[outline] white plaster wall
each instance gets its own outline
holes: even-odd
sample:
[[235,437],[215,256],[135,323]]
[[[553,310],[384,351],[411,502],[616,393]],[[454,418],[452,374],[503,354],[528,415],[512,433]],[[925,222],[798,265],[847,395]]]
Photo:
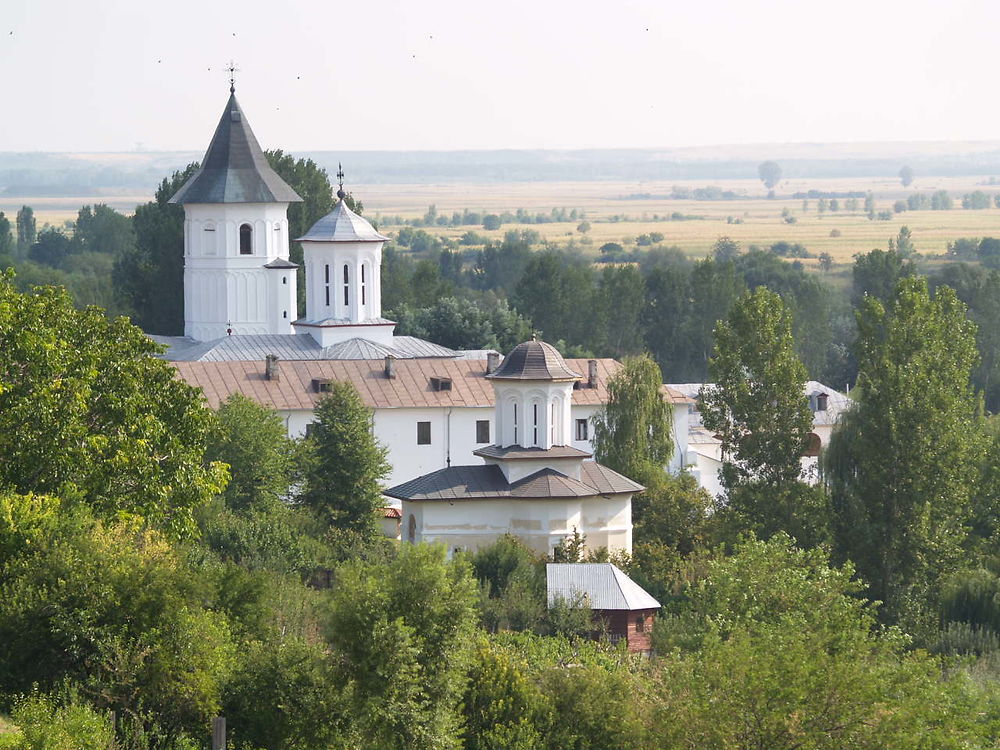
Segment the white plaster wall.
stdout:
[[498,407],[496,417],[498,429],[497,444],[506,447],[513,446],[548,448],[571,444],[573,436],[571,410],[572,382],[518,381],[496,380],[494,385]]
[[493,543],[505,533],[515,534],[534,550],[543,554],[550,554],[555,546],[576,531],[586,536],[587,549],[606,547],[611,551],[631,552],[632,542],[631,514],[631,495],[605,496],[578,499],[546,499],[431,501],[402,501],[402,539],[409,542],[410,516],[414,519],[413,541],[441,542],[451,551],[458,549],[474,550]]
[[[494,436],[493,408],[477,407],[447,408],[436,407],[419,409],[376,409],[374,423],[375,437],[389,448],[389,460],[392,466],[391,474],[385,481],[388,487],[446,467],[450,455],[451,465],[482,465],[483,459],[473,455],[473,451],[491,444]],[[279,415],[285,420],[289,436],[300,437],[305,435],[307,425],[315,419],[312,410],[279,411]],[[417,421],[431,421],[431,444],[417,445]],[[476,420],[489,420],[491,443],[476,443]]]
[[[294,304],[286,319],[282,314],[289,297],[271,293],[267,275],[275,272],[262,268],[265,264],[280,257],[288,258],[287,203],[246,204],[185,204],[185,335],[198,340],[210,340],[225,336],[230,325],[234,334],[291,333],[290,323],[294,315]],[[248,223],[252,229],[252,255],[240,255],[239,250],[239,227]],[[275,311],[275,304],[280,304],[283,310]]]
[[[322,320],[331,318],[362,322],[381,316],[381,294],[380,271],[383,242],[302,242],[306,277],[306,320]],[[345,264],[348,268],[348,298],[345,306],[343,271]],[[329,265],[329,283],[325,272]],[[329,287],[329,304],[327,304],[327,287]]]
[[[449,433],[448,409],[440,407],[384,409],[375,410],[375,434],[380,441],[389,447],[389,460],[393,467],[386,486],[391,486],[445,467],[450,453],[451,465],[480,465],[484,460],[472,454],[474,450],[498,442],[493,407],[456,407],[451,409]],[[575,433],[575,419],[588,419],[588,441],[571,441],[571,446],[592,453],[593,426],[590,421],[601,407],[590,405],[574,405],[571,409],[571,426]],[[312,410],[285,410],[279,412],[291,437],[305,436],[306,427],[314,418]],[[431,445],[419,447],[416,442],[416,425],[418,421],[431,421]],[[490,443],[476,444],[476,423],[479,419],[490,422]],[[690,455],[685,443],[685,455]],[[675,455],[675,463],[679,463],[679,458]]]

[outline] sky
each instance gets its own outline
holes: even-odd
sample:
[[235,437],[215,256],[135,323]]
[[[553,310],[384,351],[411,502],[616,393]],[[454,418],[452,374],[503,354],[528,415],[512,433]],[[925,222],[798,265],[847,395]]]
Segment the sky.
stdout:
[[237,95],[263,147],[294,151],[367,150],[659,148],[751,143],[1000,140],[1000,108],[993,51],[1000,13],[997,0],[843,0],[833,3],[774,0],[506,0],[390,0],[284,0],[0,0],[0,151],[204,151],[228,95],[227,63],[237,62]]

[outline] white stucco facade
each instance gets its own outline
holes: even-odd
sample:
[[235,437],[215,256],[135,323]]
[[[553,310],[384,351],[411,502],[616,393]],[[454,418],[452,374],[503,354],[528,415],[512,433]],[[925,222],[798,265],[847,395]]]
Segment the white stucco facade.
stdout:
[[[491,405],[476,407],[383,408],[374,410],[374,434],[377,440],[388,448],[392,470],[385,483],[391,486],[451,465],[477,464],[483,461],[472,452],[496,441],[495,410]],[[569,446],[592,453],[593,426],[592,419],[600,407],[571,405],[570,414],[575,434],[576,420],[586,420],[588,440],[571,440]],[[308,425],[316,419],[312,410],[280,410],[279,414],[284,421],[290,437],[303,437],[306,433]],[[418,426],[419,422],[429,422],[430,444],[418,444]],[[477,440],[481,428],[478,422],[486,422],[489,439],[483,442]]]
[[402,540],[412,542],[441,542],[452,552],[459,549],[472,551],[495,542],[501,536],[508,533],[516,535],[529,547],[540,554],[550,555],[555,547],[576,531],[586,536],[586,546],[591,549],[604,547],[611,551],[631,551],[632,545],[631,495],[613,495],[609,497],[593,497],[581,499],[560,499],[542,498],[509,500],[445,501],[402,501]]
[[231,334],[293,334],[291,325],[296,316],[296,268],[265,268],[266,264],[288,257],[287,203],[185,203],[184,243],[185,247],[184,270],[185,336],[197,341],[210,341]]

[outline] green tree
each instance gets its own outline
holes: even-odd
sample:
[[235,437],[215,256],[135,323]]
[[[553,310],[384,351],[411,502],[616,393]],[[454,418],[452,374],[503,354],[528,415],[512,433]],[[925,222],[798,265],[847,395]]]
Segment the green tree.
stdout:
[[397,556],[386,562],[347,562],[338,569],[327,621],[327,639],[341,668],[341,683],[352,702],[352,719],[365,745],[382,748],[460,748],[460,707],[475,621],[476,588],[466,560],[447,560],[443,546],[402,545]]
[[454,349],[482,349],[491,348],[503,351],[508,351],[531,336],[531,323],[511,308],[504,299],[485,299],[481,301],[449,296],[440,298],[430,307],[415,309],[405,305],[393,311],[398,334],[417,336]]
[[333,382],[329,391],[318,403],[315,411],[316,421],[306,442],[308,457],[305,469],[305,486],[300,500],[331,526],[370,538],[378,536],[376,511],[383,504],[380,482],[391,470],[386,458],[388,450],[377,442],[372,432],[372,410],[365,406],[353,385],[348,382]]
[[908,166],[903,166],[899,172],[899,176],[901,183],[904,188],[908,187],[912,184],[914,177],[914,173],[912,168]]
[[833,258],[829,253],[824,252],[818,256],[819,264],[820,269],[827,273],[832,270],[833,264]]
[[875,209],[876,205],[875,201],[875,197],[872,192],[868,192],[865,197],[864,204],[864,208],[869,220],[873,220],[875,217]]
[[0,257],[8,257],[12,256],[16,248],[14,236],[11,230],[11,223],[1,210],[0,213]]
[[801,461],[813,421],[804,393],[807,372],[795,352],[789,312],[777,294],[760,287],[739,300],[726,320],[716,324],[715,353],[708,367],[714,384],[703,388],[700,398],[704,426],[720,437],[723,460],[721,482],[726,491],[725,512],[734,516],[740,526],[767,536],[783,530],[805,545],[823,536],[822,500],[801,482]]
[[31,207],[27,206],[23,206],[17,213],[16,217],[17,247],[20,254],[25,255],[28,250],[36,241],[36,221]]
[[150,334],[179,335],[183,333],[184,321],[184,286],[183,281],[184,243],[183,239],[184,211],[182,206],[167,203],[200,166],[195,162],[162,181],[156,191],[154,200],[136,208],[132,221],[135,234],[135,246],[117,258],[113,273],[113,280],[123,309],[129,310],[135,323]]
[[939,580],[959,564],[966,536],[981,447],[975,427],[976,399],[968,380],[976,360],[975,325],[966,319],[965,308],[949,287],[941,287],[932,299],[925,279],[903,278],[888,306],[869,296],[858,313],[858,348],[859,373],[856,405],[835,434],[827,454],[827,471],[832,497],[836,543],[841,555],[854,561],[862,578],[869,582],[870,597],[885,602],[885,615],[927,634]]
[[640,483],[651,483],[657,481],[673,458],[674,446],[672,435],[672,411],[663,394],[661,373],[655,362],[647,355],[625,358],[622,369],[608,381],[608,398],[605,407],[594,418],[594,454],[598,461]]
[[175,377],[174,369],[155,355],[159,348],[124,318],[109,320],[99,308],[75,309],[64,289],[40,288],[29,294],[16,293],[10,272],[0,280],[0,456],[0,484],[19,491],[52,494],[89,505],[102,517],[136,514],[176,535],[193,529],[192,512],[225,486],[225,467],[203,461],[211,415],[198,392]]
[[891,299],[901,279],[914,275],[916,271],[913,261],[906,259],[895,249],[884,251],[876,249],[868,253],[855,255],[852,273],[852,303],[855,308],[861,306],[866,297],[871,297],[885,303]]
[[781,179],[782,175],[782,170],[779,164],[774,161],[764,161],[758,167],[758,175],[763,184],[770,190],[777,186]]
[[73,250],[71,239],[58,229],[48,228],[39,233],[36,240],[28,250],[28,258],[37,263],[48,265],[54,267],[61,267]]
[[240,394],[235,394],[220,406],[215,415],[215,423],[211,429],[205,455],[207,460],[229,464],[230,480],[224,494],[226,505],[236,511],[253,510],[266,511],[274,508],[288,495],[293,478],[294,442],[287,437],[284,423],[277,413]]
[[718,238],[713,245],[712,254],[713,259],[717,262],[722,263],[733,261],[739,256],[741,249],[739,243],[727,236],[723,236]]
[[920,747],[953,749],[985,746],[989,720],[975,712],[987,710],[962,677],[942,678],[940,664],[922,652],[906,653],[907,640],[897,631],[876,629],[873,605],[857,596],[860,587],[850,566],[830,568],[822,551],[800,551],[782,534],[766,543],[752,539],[740,543],[730,557],[719,556],[702,565],[706,571],[667,607],[654,632],[660,650],[678,649],[658,666],[653,734],[659,747],[764,748],[768,750]]
[[0,564],[0,688],[8,694],[28,691],[35,685],[48,692],[69,680],[99,709],[117,711],[122,719],[176,738],[182,731],[198,731],[219,709],[223,687],[232,664],[233,646],[225,616],[204,607],[196,577],[161,535],[132,523],[108,525],[92,522],[83,513],[65,514],[57,527],[39,537],[26,551]]
[[499,230],[502,224],[500,217],[495,214],[488,214],[483,217],[483,221],[482,223],[483,229],[490,231]]
[[135,236],[131,219],[104,204],[96,204],[92,206],[84,206],[78,212],[73,235],[73,253],[103,253],[117,258],[134,251]]

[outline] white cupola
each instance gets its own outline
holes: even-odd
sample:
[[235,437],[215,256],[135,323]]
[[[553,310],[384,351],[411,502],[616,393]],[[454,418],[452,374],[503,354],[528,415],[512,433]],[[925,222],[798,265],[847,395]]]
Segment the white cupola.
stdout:
[[296,312],[296,264],[289,262],[288,204],[302,199],[271,169],[231,89],[231,94],[200,168],[169,201],[184,206],[184,284],[185,336],[198,341],[209,341],[231,334],[291,334]]
[[326,347],[354,338],[362,338],[391,347],[395,323],[381,317],[381,283],[380,274],[383,244],[389,239],[376,231],[371,224],[348,207],[342,184],[337,194],[339,200],[333,210],[314,224],[305,235],[297,239],[303,246],[306,282],[306,316],[293,324],[299,329],[309,332],[321,346]]
[[579,478],[579,462],[591,455],[572,447],[571,420],[573,384],[583,376],[569,369],[556,348],[544,342],[533,340],[518,345],[505,358],[497,369],[486,376],[492,381],[495,397],[495,429],[497,440],[495,445],[474,451],[489,463],[497,463],[509,481],[514,481],[544,467],[555,469],[569,476]]

